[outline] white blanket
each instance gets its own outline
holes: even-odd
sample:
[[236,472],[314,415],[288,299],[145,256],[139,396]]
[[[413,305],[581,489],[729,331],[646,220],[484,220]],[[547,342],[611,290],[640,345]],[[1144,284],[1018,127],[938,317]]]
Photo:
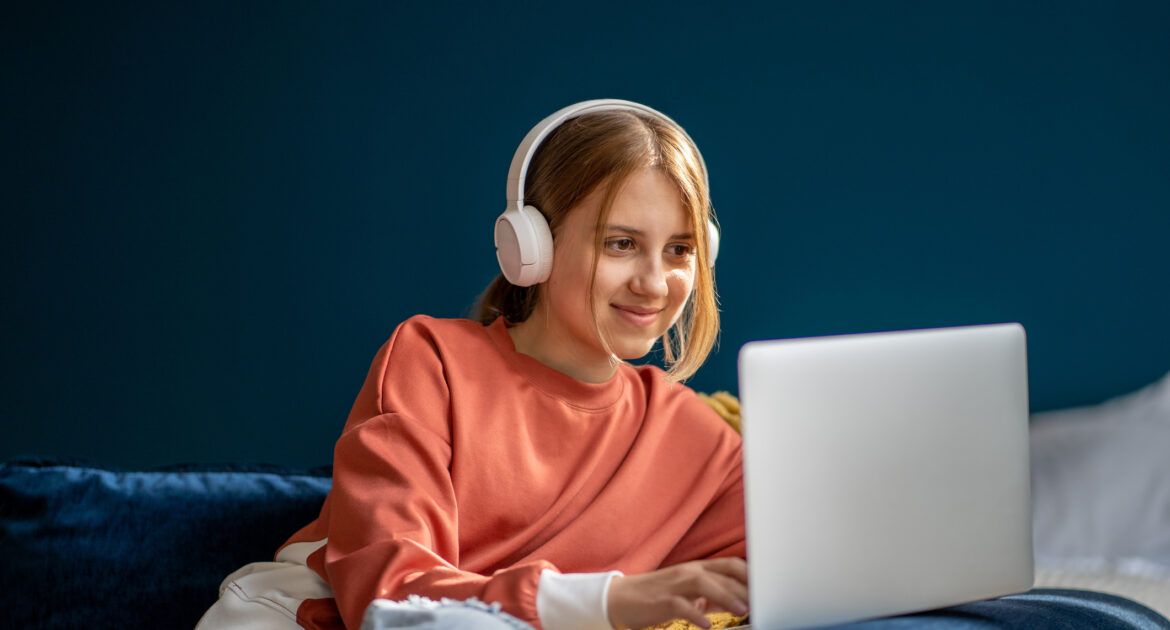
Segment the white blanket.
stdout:
[[1031,429],[1032,488],[1034,539],[1038,586],[1084,588],[1114,593],[1133,599],[1170,617],[1170,373],[1160,380],[1133,393],[1097,405],[1035,414]]

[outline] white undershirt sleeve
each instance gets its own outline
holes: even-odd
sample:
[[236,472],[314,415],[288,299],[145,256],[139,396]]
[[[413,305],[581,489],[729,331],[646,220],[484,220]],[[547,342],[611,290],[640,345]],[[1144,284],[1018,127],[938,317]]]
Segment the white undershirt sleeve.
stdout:
[[625,576],[621,571],[564,574],[548,569],[544,569],[539,580],[536,605],[539,619],[544,630],[558,630],[564,628],[587,630],[612,630],[607,609],[608,590],[611,580],[617,576]]

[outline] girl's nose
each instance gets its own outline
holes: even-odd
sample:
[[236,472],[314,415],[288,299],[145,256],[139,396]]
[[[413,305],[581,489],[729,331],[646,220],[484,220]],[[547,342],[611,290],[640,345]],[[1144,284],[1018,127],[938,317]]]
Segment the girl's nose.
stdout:
[[640,294],[656,298],[660,298],[668,294],[667,272],[662,262],[655,257],[647,257],[646,261],[640,265],[634,280],[634,291]]

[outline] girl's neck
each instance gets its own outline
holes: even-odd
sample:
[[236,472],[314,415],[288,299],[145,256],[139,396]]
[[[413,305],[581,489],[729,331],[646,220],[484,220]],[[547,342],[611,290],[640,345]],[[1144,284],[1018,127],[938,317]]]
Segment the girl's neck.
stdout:
[[535,311],[527,320],[506,328],[517,351],[533,358],[555,370],[580,381],[593,384],[608,382],[615,374],[618,368],[611,364],[604,355],[588,360],[582,359],[582,355],[588,354],[585,348],[580,348],[580,342],[551,324],[546,316]]

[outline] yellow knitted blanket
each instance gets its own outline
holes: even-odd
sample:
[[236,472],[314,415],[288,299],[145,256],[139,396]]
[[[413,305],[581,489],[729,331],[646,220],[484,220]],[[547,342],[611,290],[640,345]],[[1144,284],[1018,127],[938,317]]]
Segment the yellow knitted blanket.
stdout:
[[[750,623],[746,616],[736,616],[726,612],[719,612],[715,613],[708,613],[704,616],[710,621],[710,630],[722,630]],[[700,627],[688,621],[677,619],[672,621],[656,625],[644,630],[701,630]]]
[[737,432],[741,432],[740,411],[740,404],[736,397],[725,391],[717,391],[710,395],[699,392],[698,396],[724,418]]
[[[741,432],[740,411],[739,399],[725,391],[717,391],[712,394],[698,393],[699,397],[710,406],[734,428],[737,432]],[[727,612],[713,612],[705,615],[709,621],[711,630],[721,630],[749,623],[748,616],[737,616]],[[684,620],[678,619],[653,626],[644,630],[701,630],[699,626]]]

